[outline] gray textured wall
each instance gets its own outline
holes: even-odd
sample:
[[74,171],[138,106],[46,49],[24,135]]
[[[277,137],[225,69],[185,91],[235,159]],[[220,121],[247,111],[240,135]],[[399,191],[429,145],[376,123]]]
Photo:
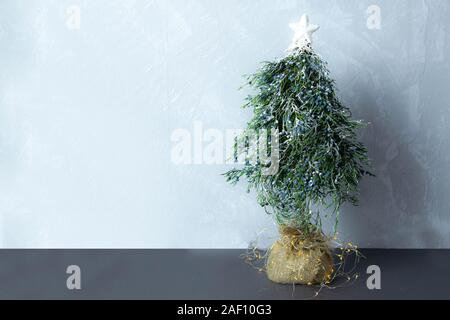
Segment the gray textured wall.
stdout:
[[[322,27],[315,37],[315,49],[328,62],[343,101],[354,111],[354,116],[373,123],[362,135],[375,165],[376,179],[365,179],[361,185],[361,207],[343,207],[341,236],[362,246],[375,247],[450,247],[450,132],[449,128],[450,72],[450,2],[445,0],[372,1],[352,0],[326,1],[265,0],[261,1],[219,0],[39,1],[0,1],[0,245],[8,247],[245,247],[263,229],[266,239],[275,234],[275,225],[257,205],[253,195],[244,193],[245,186],[231,188],[219,174],[230,168],[224,165],[175,165],[171,160],[171,134],[180,127],[192,131],[195,120],[207,128],[222,130],[243,127],[249,114],[239,108],[247,92],[235,90],[244,82],[242,76],[257,69],[260,61],[282,56],[293,36],[287,24],[298,19],[302,13],[309,13],[312,22]],[[375,4],[381,11],[380,29],[372,29],[371,18],[366,9]],[[73,19],[72,4],[80,9],[80,25]]]

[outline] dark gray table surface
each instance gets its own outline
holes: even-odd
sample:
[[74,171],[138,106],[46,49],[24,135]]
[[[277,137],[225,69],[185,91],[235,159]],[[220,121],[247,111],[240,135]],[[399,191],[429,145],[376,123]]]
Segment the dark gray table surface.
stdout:
[[[270,282],[263,273],[259,272],[244,262],[241,256],[243,250],[85,250],[78,249],[68,250],[30,250],[0,250],[0,299],[189,299],[215,299],[238,300],[264,299],[450,299],[450,250],[361,250],[366,257],[358,265],[359,278],[350,286],[337,288],[333,290],[325,288],[314,298],[317,288],[301,286],[281,285]],[[66,271],[67,265],[78,265],[81,269],[81,290],[68,290],[66,286],[67,276]],[[369,276],[366,272],[369,265],[378,265],[381,270],[381,290],[369,290],[366,285],[366,281]]]

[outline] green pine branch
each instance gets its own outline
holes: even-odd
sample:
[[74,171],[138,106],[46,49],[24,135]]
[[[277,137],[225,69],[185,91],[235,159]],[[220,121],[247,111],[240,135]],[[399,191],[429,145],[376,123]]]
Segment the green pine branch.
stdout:
[[252,109],[253,115],[247,126],[247,131],[269,130],[276,128],[279,133],[279,169],[274,175],[264,175],[267,164],[258,162],[254,163],[246,162],[242,168],[231,170],[224,174],[227,180],[234,184],[243,178],[247,180],[249,189],[256,189],[259,204],[274,215],[279,224],[298,228],[306,233],[315,232],[321,228],[320,214],[311,212],[312,204],[333,208],[337,226],[339,209],[344,202],[358,204],[358,183],[364,175],[373,175],[367,170],[370,166],[366,147],[357,140],[357,131],[365,126],[365,122],[352,120],[350,110],[341,104],[336,94],[334,81],[330,78],[326,63],[316,54],[310,48],[296,51],[284,58],[273,62],[265,62],[259,71],[248,77],[248,85],[254,89],[255,93],[247,98],[244,107]]

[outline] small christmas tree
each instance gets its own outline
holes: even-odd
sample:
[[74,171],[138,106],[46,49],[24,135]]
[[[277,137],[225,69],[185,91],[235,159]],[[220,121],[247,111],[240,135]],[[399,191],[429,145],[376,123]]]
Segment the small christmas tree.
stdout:
[[[249,188],[256,188],[259,203],[269,212],[273,214],[280,227],[281,238],[271,250],[267,266],[269,277],[276,282],[287,283],[320,283],[329,279],[332,271],[332,261],[325,236],[322,230],[321,213],[312,211],[314,206],[332,208],[337,226],[340,206],[346,201],[357,205],[358,197],[358,183],[364,175],[370,174],[366,169],[369,165],[366,148],[357,140],[357,130],[365,126],[364,122],[352,120],[350,110],[343,106],[336,95],[334,82],[330,77],[326,64],[311,48],[311,34],[319,28],[309,24],[307,16],[303,15],[299,23],[290,25],[295,31],[295,37],[286,57],[273,62],[266,62],[260,70],[248,78],[248,83],[257,92],[248,98],[244,107],[253,109],[253,116],[248,124],[247,131],[264,131],[276,129],[278,133],[278,170],[272,174],[264,174],[264,170],[274,163],[259,161],[251,164],[248,160],[242,168],[231,170],[225,174],[228,181],[234,184],[244,177],[248,180]],[[298,256],[310,256],[299,260]],[[246,132],[240,139],[245,139]]]

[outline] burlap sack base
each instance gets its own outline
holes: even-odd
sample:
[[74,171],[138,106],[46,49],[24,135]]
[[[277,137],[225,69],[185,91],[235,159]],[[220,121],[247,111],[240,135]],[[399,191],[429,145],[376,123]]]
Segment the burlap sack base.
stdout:
[[333,260],[330,250],[322,247],[292,250],[292,248],[281,241],[277,241],[270,250],[266,268],[266,272],[269,279],[274,282],[282,284],[299,284],[310,285],[327,283],[331,278],[333,270]]

